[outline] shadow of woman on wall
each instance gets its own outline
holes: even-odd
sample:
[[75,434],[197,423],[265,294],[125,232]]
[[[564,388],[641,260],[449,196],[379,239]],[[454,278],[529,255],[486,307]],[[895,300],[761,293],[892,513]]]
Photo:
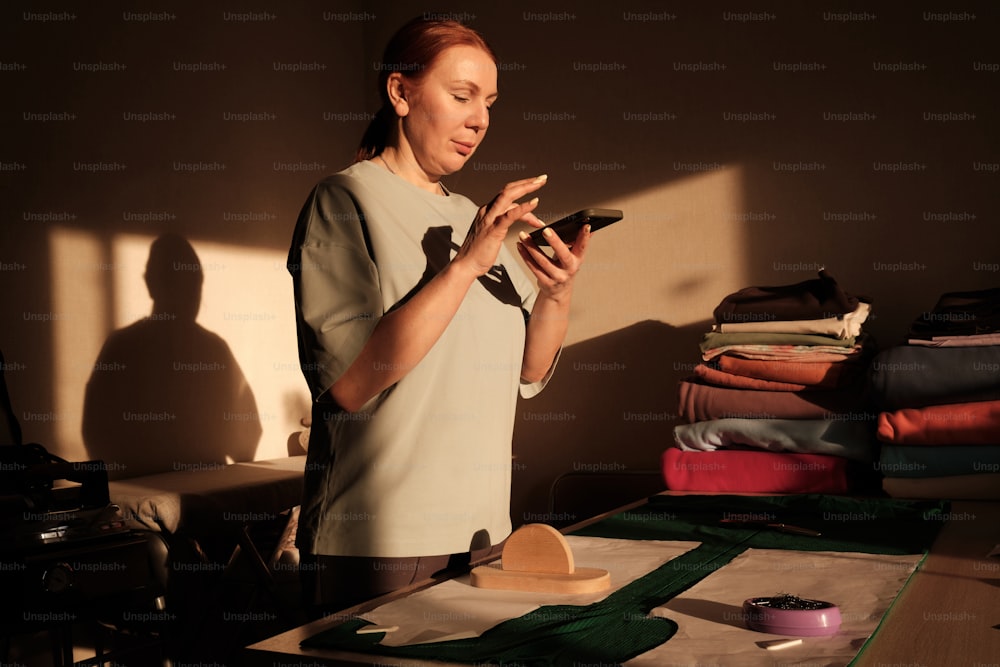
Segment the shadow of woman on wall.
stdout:
[[254,395],[225,340],[195,322],[202,302],[203,268],[191,244],[179,234],[164,234],[152,243],[144,277],[153,305],[150,315],[110,334],[99,355],[87,385],[84,403],[83,436],[89,457],[105,461],[110,480],[161,472],[198,469],[253,459],[262,431]]

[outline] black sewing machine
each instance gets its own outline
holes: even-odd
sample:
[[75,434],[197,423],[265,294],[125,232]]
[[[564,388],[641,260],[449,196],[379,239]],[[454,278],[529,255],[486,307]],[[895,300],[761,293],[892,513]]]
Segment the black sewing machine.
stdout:
[[105,466],[101,461],[70,463],[51,455],[40,445],[0,446],[0,577],[6,593],[22,599],[22,609],[73,606],[104,596],[145,586],[149,576],[145,538],[137,538],[127,526],[117,506],[110,504]]
[[47,545],[58,544],[68,545],[102,539],[129,532],[117,507],[110,504],[106,468],[102,461],[70,463],[52,455],[39,445],[13,445],[0,448],[0,552],[12,549],[22,553],[29,553]]

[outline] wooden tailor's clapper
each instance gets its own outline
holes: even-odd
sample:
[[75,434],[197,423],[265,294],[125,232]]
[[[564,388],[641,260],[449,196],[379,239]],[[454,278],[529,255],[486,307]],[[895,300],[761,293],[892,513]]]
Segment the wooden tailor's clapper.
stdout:
[[599,592],[610,588],[610,577],[608,571],[596,568],[576,568],[572,552],[564,536],[551,526],[536,523],[522,526],[508,538],[503,548],[500,566],[490,565],[478,566],[471,571],[471,584],[478,588],[572,594]]

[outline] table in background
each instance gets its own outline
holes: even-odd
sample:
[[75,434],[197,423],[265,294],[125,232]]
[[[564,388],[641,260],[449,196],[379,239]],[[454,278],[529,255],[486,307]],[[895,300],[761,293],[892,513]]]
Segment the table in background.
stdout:
[[[119,506],[130,527],[146,532],[153,547],[153,570],[166,591],[166,611],[162,625],[153,629],[171,638],[170,651],[183,663],[210,656],[222,665],[233,650],[302,621],[298,613],[297,551],[289,547],[294,532],[304,481],[305,455],[222,465],[191,466],[168,472],[111,481],[108,486],[111,502]],[[231,622],[229,618],[263,619],[255,622]],[[292,563],[286,563],[284,557],[292,553]]]

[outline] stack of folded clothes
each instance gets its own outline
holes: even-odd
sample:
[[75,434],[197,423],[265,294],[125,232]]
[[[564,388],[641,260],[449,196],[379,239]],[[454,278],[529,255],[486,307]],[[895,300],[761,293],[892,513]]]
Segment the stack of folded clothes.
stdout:
[[861,389],[872,350],[861,329],[871,310],[871,300],[846,293],[826,271],[820,271],[819,278],[777,287],[748,287],[726,297],[714,310],[715,323],[701,343],[702,361],[694,367],[694,375],[680,382],[680,414],[688,423],[674,428],[675,445],[664,452],[663,469],[668,489],[725,492],[845,493],[855,488],[853,473],[871,467],[875,446],[875,413],[863,410]]
[[1000,289],[942,293],[933,310],[921,314],[911,325],[907,343],[881,351],[873,360],[870,372],[871,400],[879,411],[877,438],[882,442],[878,468],[883,475],[882,488],[892,496],[917,498],[1000,499]]

